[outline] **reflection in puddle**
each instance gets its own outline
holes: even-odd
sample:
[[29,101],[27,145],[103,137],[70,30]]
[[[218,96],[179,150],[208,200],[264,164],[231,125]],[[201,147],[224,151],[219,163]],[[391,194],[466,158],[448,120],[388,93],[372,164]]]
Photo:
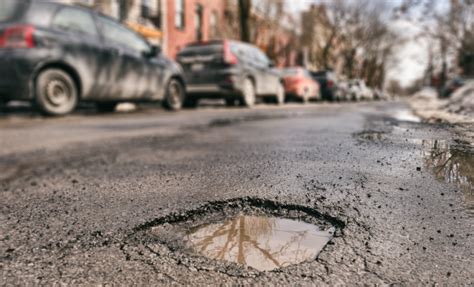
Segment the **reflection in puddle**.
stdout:
[[473,213],[474,211],[474,152],[473,147],[467,144],[451,145],[442,140],[423,140],[422,143],[423,148],[422,153],[425,164],[432,169],[436,177],[449,183],[457,184],[464,193],[468,209]]
[[221,223],[207,225],[192,231],[187,237],[188,241],[196,251],[209,258],[229,261],[250,266],[261,271],[274,269],[314,259],[328,242],[332,239],[334,228],[324,231],[317,226],[303,222],[272,217],[261,217],[240,215],[235,218]]

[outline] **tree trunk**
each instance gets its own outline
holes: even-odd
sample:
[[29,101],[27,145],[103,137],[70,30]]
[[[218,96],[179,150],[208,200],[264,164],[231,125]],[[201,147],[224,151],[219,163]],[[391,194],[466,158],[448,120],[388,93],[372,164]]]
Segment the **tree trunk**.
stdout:
[[239,5],[240,35],[241,40],[245,42],[250,42],[250,27],[249,23],[250,17],[251,7],[252,5],[251,0],[240,0],[238,1]]

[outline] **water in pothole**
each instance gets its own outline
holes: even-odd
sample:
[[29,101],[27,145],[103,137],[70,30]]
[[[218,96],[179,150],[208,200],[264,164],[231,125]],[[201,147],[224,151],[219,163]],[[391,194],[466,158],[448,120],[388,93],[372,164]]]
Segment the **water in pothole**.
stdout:
[[315,225],[298,221],[273,217],[239,215],[232,219],[219,223],[205,225],[190,231],[187,236],[187,241],[195,251],[211,259],[224,260],[250,266],[261,271],[271,270],[315,259],[327,243],[332,239],[335,229],[331,227],[325,231]]
[[459,188],[463,192],[467,207],[471,214],[474,214],[474,149],[472,145],[467,143],[450,144],[446,141],[442,140],[422,140],[422,155],[426,166],[429,167],[437,178],[446,182],[456,184]]

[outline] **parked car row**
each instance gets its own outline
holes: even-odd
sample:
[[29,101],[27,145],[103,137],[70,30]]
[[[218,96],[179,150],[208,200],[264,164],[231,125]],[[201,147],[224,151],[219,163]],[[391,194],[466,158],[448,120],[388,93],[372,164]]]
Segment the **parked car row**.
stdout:
[[347,87],[338,84],[334,73],[326,71],[312,73],[300,67],[277,69],[272,61],[258,48],[250,44],[229,40],[219,40],[189,44],[180,51],[175,62],[161,53],[160,47],[149,44],[144,38],[113,19],[90,9],[45,1],[19,0],[1,0],[0,5],[0,102],[15,100],[31,101],[42,113],[49,115],[63,115],[72,112],[80,101],[94,103],[100,111],[113,111],[119,102],[161,101],[166,109],[178,110],[184,107],[195,107],[202,98],[224,99],[228,106],[238,105],[252,107],[259,100],[280,105],[289,100],[297,100],[305,103],[311,100],[359,100],[371,98],[373,94],[362,81],[355,80],[348,83]]

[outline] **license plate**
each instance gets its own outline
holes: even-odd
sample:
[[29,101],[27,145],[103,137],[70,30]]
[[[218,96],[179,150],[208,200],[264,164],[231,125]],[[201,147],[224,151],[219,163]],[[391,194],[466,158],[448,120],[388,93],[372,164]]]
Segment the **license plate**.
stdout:
[[191,66],[191,70],[194,71],[202,71],[204,68],[204,64],[200,63],[196,64],[194,64]]

